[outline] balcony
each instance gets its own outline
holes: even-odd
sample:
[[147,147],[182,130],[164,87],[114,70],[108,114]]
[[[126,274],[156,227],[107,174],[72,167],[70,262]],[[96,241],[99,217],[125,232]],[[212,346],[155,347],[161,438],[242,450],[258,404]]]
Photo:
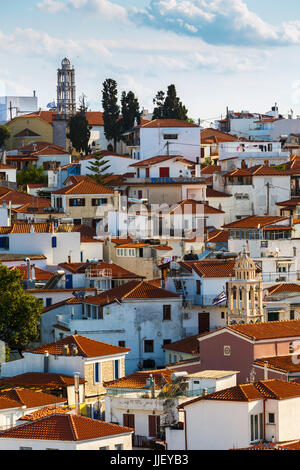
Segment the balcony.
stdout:
[[127,184],[135,183],[144,184],[188,184],[199,183],[197,184],[205,183],[205,179],[202,177],[191,177],[188,176],[184,177],[143,177],[127,178],[126,181]]
[[108,280],[112,279],[112,270],[110,269],[102,269],[102,270],[95,268],[89,268],[85,270],[85,275],[87,279],[94,279],[92,280],[99,279],[108,279]]

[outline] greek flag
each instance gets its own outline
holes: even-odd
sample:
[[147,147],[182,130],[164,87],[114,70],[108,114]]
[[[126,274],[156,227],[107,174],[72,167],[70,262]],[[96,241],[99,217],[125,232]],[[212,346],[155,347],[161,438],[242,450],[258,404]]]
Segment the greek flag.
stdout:
[[55,101],[54,101],[52,102],[51,102],[47,104],[47,108],[55,108],[56,106]]
[[216,297],[213,301],[213,304],[211,305],[218,305],[226,301],[227,299],[226,293],[224,291]]

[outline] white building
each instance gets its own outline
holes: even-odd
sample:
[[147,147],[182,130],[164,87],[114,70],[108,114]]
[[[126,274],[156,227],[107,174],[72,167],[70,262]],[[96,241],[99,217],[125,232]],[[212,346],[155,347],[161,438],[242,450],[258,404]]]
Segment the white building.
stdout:
[[112,450],[117,451],[132,450],[132,429],[110,423],[79,416],[66,414],[55,414],[36,421],[20,425],[12,429],[0,433],[0,450],[66,450],[70,451],[79,450]]
[[20,115],[27,114],[38,111],[38,98],[34,91],[32,97],[8,96],[0,96],[0,125],[2,125],[9,121],[15,117]]
[[201,157],[201,129],[199,125],[193,124],[183,121],[175,119],[155,119],[155,120],[136,126],[132,131],[127,133],[127,139],[126,143],[130,153],[131,157],[139,160],[143,160],[158,155],[181,155],[193,161],[197,161],[197,157]]
[[272,443],[273,437],[277,442],[298,439],[300,430],[298,417],[300,416],[300,384],[285,382],[278,380],[263,380],[258,382],[239,385],[195,399],[180,405],[180,410],[184,411],[184,430],[168,428],[166,434],[166,439],[168,450],[226,450],[237,448],[247,447],[260,441],[265,440]]
[[17,421],[25,415],[55,404],[60,405],[67,403],[67,399],[58,397],[38,391],[20,388],[13,389],[0,392],[0,431],[14,427],[17,423]]
[[63,312],[52,320],[52,326],[48,323],[49,331],[54,329],[57,335],[67,328],[70,333],[76,331],[80,334],[98,341],[103,341],[131,349],[126,362],[127,373],[137,370],[139,363],[143,368],[150,369],[164,364],[164,353],[162,347],[167,342],[173,342],[183,337],[182,319],[182,307],[179,295],[141,281],[131,281],[126,284],[82,300],[82,307],[75,305],[73,312]]
[[222,167],[222,170],[230,171],[241,167],[244,160],[248,167],[265,164],[266,159],[271,164],[276,165],[289,162],[290,152],[282,150],[280,142],[253,142],[248,141],[244,142],[237,141],[235,142],[223,142],[219,144],[219,163]]

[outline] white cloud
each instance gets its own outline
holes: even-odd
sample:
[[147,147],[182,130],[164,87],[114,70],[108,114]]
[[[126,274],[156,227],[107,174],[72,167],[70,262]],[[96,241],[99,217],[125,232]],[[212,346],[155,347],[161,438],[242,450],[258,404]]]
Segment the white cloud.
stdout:
[[293,21],[284,23],[279,27],[274,26],[262,20],[260,16],[250,10],[244,0],[150,0],[149,6],[142,10],[135,8],[130,9],[129,13],[131,20],[143,25],[159,29],[200,38],[210,44],[220,45],[253,46],[263,45],[276,46],[295,44],[300,44],[300,21]]
[[64,9],[76,11],[80,13],[84,11],[85,14],[92,13],[90,14],[96,13],[108,19],[118,19],[123,21],[127,19],[127,12],[125,8],[119,5],[108,0],[67,0],[63,2],[62,1],[48,0],[44,0],[36,5],[41,9],[45,9],[48,13],[56,13]]
[[37,4],[38,8],[39,8],[48,12],[49,13],[56,13],[64,9],[65,8],[65,4],[64,3],[60,1],[50,0],[43,0],[43,2],[40,2]]
[[39,31],[28,28],[29,29],[16,28],[14,32],[10,34],[6,34],[0,30],[0,52],[8,52],[13,55],[23,55],[32,57],[42,55],[43,57],[48,56],[55,57],[60,54],[64,56],[67,55],[74,56],[77,54],[84,54],[92,52],[92,53],[102,55],[109,55],[109,51],[108,49],[101,40],[90,39],[70,39],[66,38],[62,39],[53,37],[43,31]]

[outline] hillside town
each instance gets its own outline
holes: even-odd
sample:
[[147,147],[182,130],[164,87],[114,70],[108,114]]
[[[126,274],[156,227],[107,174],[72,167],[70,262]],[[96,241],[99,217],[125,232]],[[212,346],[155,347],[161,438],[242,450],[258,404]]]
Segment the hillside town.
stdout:
[[203,121],[191,119],[173,84],[155,97],[153,110],[142,108],[133,92],[123,92],[121,106],[116,101],[117,83],[108,77],[103,83],[101,112],[89,108],[85,95],[76,96],[75,70],[70,59],[64,57],[57,69],[57,99],[40,109],[36,91],[31,97],[3,96],[0,100],[0,450],[152,450],[165,451],[216,450],[300,450],[300,116],[282,115],[277,103],[270,103],[270,109],[234,110],[227,107],[225,114],[206,128]]

